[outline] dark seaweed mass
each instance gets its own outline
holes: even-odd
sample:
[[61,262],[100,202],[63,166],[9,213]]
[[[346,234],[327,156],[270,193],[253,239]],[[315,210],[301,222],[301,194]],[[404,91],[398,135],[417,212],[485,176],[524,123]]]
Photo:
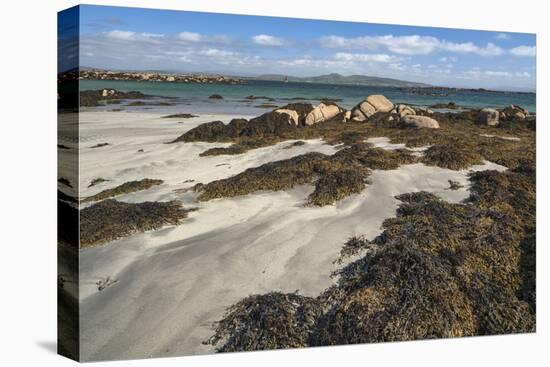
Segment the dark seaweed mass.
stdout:
[[164,202],[154,202],[128,203],[120,202],[114,199],[107,199],[95,204],[80,211],[80,244],[81,248],[89,247],[98,245],[124,237],[136,233],[157,229],[165,225],[171,224],[174,225],[179,223],[191,210],[182,208],[180,202],[176,201]]
[[80,107],[90,107],[99,106],[101,101],[107,101],[127,99],[136,99],[149,98],[150,96],[144,94],[138,91],[132,91],[126,92],[115,90],[109,90],[110,93],[105,97],[103,94],[105,90],[88,90],[79,92],[80,100]]
[[222,352],[393,341],[531,332],[535,331],[535,242],[535,179],[533,166],[521,165],[507,172],[485,171],[471,174],[471,196],[465,203],[453,204],[440,200],[433,194],[422,192],[401,195],[396,198],[402,202],[395,217],[384,221],[382,234],[370,241],[362,237],[351,238],[342,251],[343,257],[364,253],[359,258],[337,271],[338,283],[315,298],[305,297],[295,294],[270,293],[265,295],[252,295],[229,308],[223,319],[215,325],[214,335],[206,342],[215,345]]
[[198,199],[204,201],[218,198],[239,196],[262,190],[277,191],[286,190],[301,184],[315,183],[315,190],[308,199],[308,204],[321,206],[332,204],[336,201],[363,190],[366,178],[370,175],[370,169],[395,169],[401,164],[413,163],[417,159],[407,151],[402,150],[390,151],[378,148],[371,148],[367,143],[358,143],[337,152],[331,156],[315,152],[309,153],[288,159],[267,163],[258,167],[248,169],[241,173],[231,177],[196,186],[195,190],[200,192]]
[[148,189],[154,186],[162,184],[163,182],[162,180],[146,178],[138,181],[132,181],[126,182],[118,186],[111,189],[107,189],[100,192],[83,200],[83,202],[88,202],[97,201],[116,196],[120,195]]

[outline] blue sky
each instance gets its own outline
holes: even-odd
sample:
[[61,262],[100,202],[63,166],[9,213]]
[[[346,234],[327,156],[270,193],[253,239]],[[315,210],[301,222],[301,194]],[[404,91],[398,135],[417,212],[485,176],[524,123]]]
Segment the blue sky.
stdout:
[[358,74],[387,77],[424,82],[436,85],[523,90],[534,90],[536,81],[535,68],[536,40],[534,34],[527,34],[344,22],[204,13],[117,7],[80,6],[80,64],[84,66],[129,70],[155,70],[220,73],[245,76],[272,73],[300,76],[309,76],[337,72],[345,75]]

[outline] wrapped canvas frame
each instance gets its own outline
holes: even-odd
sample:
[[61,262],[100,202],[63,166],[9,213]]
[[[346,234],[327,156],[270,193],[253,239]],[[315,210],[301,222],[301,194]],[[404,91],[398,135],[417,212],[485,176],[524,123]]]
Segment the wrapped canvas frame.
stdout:
[[[536,242],[536,115],[533,91],[493,91],[486,88],[449,88],[390,78],[338,74],[294,76],[284,74],[254,81],[250,75],[119,70],[96,70],[82,63],[83,18],[88,6],[76,6],[58,14],[58,352],[64,356],[83,361],[290,348],[533,332],[536,328],[535,246]],[[389,36],[345,38],[328,36],[320,41],[350,46],[351,52],[334,51],[326,64],[339,66],[346,62],[375,63],[407,59],[410,50],[387,44]],[[415,35],[397,41],[433,41],[433,48],[485,57],[534,57],[535,44],[505,49],[494,44],[425,39]],[[238,64],[237,51],[222,50],[228,39],[186,31],[169,40],[199,50],[195,54]],[[114,29],[97,33],[103,39],[159,45],[165,34]],[[211,267],[220,273],[205,284],[218,287],[193,299],[191,292],[203,288],[198,279],[169,276],[183,268],[193,274],[188,258],[197,259],[197,272]],[[285,38],[258,33],[246,41],[270,51],[292,46]],[[528,71],[483,71],[473,68],[464,75],[532,80]],[[116,165],[109,172],[96,167],[141,155],[145,158],[140,168]],[[390,54],[358,53],[357,44],[368,41]],[[190,86],[184,97],[161,91],[164,86]],[[185,306],[193,303],[194,310],[213,306],[208,312],[185,319]],[[116,276],[107,272],[102,253],[112,254]],[[244,225],[214,212],[251,223],[261,232],[241,231]],[[204,226],[224,225],[209,232],[200,227],[202,212],[211,214]],[[145,299],[137,308],[146,310],[141,315],[128,301],[138,294]],[[199,177],[171,176],[179,165]],[[305,57],[294,60],[294,64],[318,65],[320,61]],[[245,25],[248,16],[217,15]],[[90,157],[102,149],[111,152],[90,165]],[[256,86],[267,95],[245,93],[247,84]],[[185,52],[168,50],[182,62],[188,62]],[[283,18],[265,18],[266,22],[299,22]],[[306,97],[287,93],[298,85]],[[127,174],[142,169],[157,176]],[[237,114],[223,116],[222,108],[234,109]],[[156,312],[179,316],[166,321]],[[191,17],[215,16],[207,13],[186,13]],[[113,325],[128,315],[135,321]],[[127,8],[132,11],[185,13]],[[338,95],[321,95],[324,91],[339,90]],[[150,263],[135,260],[151,254]],[[453,56],[441,56],[438,61],[447,63]],[[186,238],[186,225],[196,231]],[[147,275],[163,274],[147,283]],[[293,63],[284,59],[284,72]],[[220,47],[206,49],[208,41]],[[363,86],[368,93],[354,95]],[[210,251],[213,261],[199,250]],[[346,216],[356,206],[362,210]],[[254,222],[264,214],[269,220]],[[112,331],[123,324],[129,329]],[[151,131],[151,142],[143,131]]]

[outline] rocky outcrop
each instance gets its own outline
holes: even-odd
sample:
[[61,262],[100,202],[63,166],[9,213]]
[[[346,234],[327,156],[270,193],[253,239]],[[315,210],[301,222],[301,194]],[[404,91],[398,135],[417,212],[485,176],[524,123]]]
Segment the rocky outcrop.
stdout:
[[118,72],[106,70],[80,70],[78,78],[80,79],[97,80],[126,80],[145,81],[158,82],[181,83],[223,84],[243,84],[244,80],[237,78],[220,75],[200,74],[170,74],[146,72]]
[[416,111],[411,107],[407,105],[403,104],[399,104],[394,111],[398,113],[400,117],[404,117],[408,115],[416,115]]
[[495,109],[489,108],[485,108],[481,110],[478,116],[478,122],[487,126],[497,126],[499,123],[499,111]]
[[111,100],[136,99],[143,99],[151,97],[142,93],[138,91],[132,91],[126,92],[120,91],[113,89],[102,89],[98,90],[87,90],[79,92],[80,98],[80,107],[91,107],[98,106],[100,101]]
[[351,112],[351,118],[353,121],[357,121],[361,122],[366,120],[373,115],[378,112],[389,112],[393,110],[394,106],[392,102],[388,100],[385,96],[381,95],[370,95],[363,101],[353,108]]
[[375,108],[377,112],[389,112],[394,108],[394,104],[383,95],[371,95],[365,100],[369,103]]
[[279,110],[275,110],[274,112],[288,115],[289,119],[289,124],[294,124],[292,125],[298,126],[299,122],[299,117],[298,112],[288,109],[277,109]]
[[525,109],[519,106],[513,105],[509,105],[511,106],[507,107],[501,111],[501,117],[504,119],[509,119],[522,120],[527,119],[525,118],[529,116],[529,112]]
[[426,107],[415,107],[414,109],[417,115],[431,115],[435,112],[434,111]]
[[406,126],[420,128],[428,128],[437,129],[440,127],[438,121],[430,117],[426,116],[408,115],[401,118],[401,122]]
[[305,124],[309,126],[332,119],[332,118],[344,111],[340,107],[335,104],[329,104],[321,103],[316,107],[306,116],[305,120]]

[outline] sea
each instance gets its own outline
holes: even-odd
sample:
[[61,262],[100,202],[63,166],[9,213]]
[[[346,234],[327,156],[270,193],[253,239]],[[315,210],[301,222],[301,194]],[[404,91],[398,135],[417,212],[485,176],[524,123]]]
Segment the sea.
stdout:
[[[402,89],[395,87],[383,87],[310,83],[249,80],[244,84],[231,85],[227,84],[170,83],[139,81],[81,80],[80,90],[115,89],[122,91],[139,91],[155,98],[144,100],[144,104],[139,106],[129,106],[129,102],[117,105],[113,104],[94,108],[104,110],[122,109],[129,111],[173,113],[217,114],[255,116],[292,102],[309,102],[315,104],[324,99],[333,100],[341,106],[350,109],[371,94],[383,94],[393,102],[427,107],[436,104],[453,102],[457,105],[469,108],[502,108],[512,104],[522,106],[532,113],[536,112],[536,93],[510,92],[496,92],[480,90],[446,90],[436,91],[437,95],[422,95],[414,93],[409,89]],[[208,98],[214,94],[222,95],[223,99],[214,99]],[[256,99],[246,98],[254,95]]]

